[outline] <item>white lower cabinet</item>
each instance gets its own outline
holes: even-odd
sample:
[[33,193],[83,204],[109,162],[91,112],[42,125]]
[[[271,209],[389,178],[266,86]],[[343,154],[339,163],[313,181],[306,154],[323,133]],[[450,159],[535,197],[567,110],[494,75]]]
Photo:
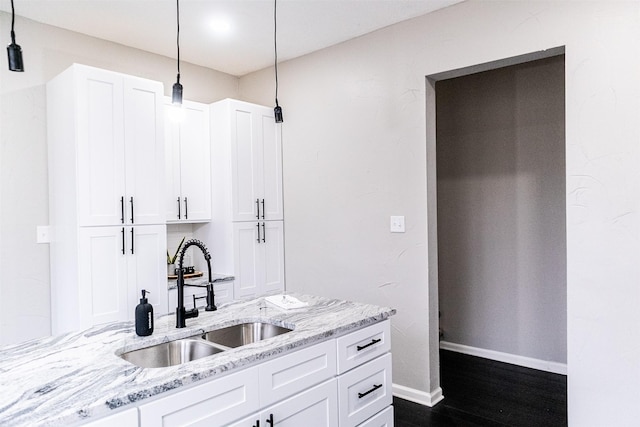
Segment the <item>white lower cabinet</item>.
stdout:
[[138,427],[138,408],[131,408],[103,418],[83,424],[81,424],[85,427],[111,427],[115,426],[122,427]]
[[216,380],[208,382],[140,406],[140,427],[205,426],[221,426],[250,413],[259,407],[258,376],[258,367],[252,367]]
[[393,406],[389,406],[384,410],[374,416],[366,421],[359,425],[359,427],[394,427],[394,417]]
[[323,383],[294,396],[253,415],[231,424],[232,427],[257,427],[261,426],[270,427],[274,426],[285,427],[334,427],[338,425],[338,404],[335,378]]
[[391,354],[388,353],[338,377],[338,394],[341,404],[339,409],[341,426],[356,426],[392,404],[391,363]]
[[[169,395],[139,406],[141,427],[202,426],[264,427],[356,427],[393,427],[391,363],[391,355],[389,351],[389,322],[388,320],[335,339],[330,339],[226,376]],[[351,345],[359,354],[360,364],[353,365],[348,361]],[[353,366],[351,370],[339,371],[340,367]]]
[[[147,298],[154,307],[154,314],[158,316],[167,313],[166,267],[163,257],[166,252],[166,225],[145,225],[141,226],[103,227],[79,227],[77,237],[73,250],[68,248],[56,249],[60,252],[75,252],[77,263],[71,267],[64,259],[60,265],[51,264],[52,276],[57,279],[52,281],[52,329],[54,334],[77,330],[108,322],[134,320],[135,306],[139,303],[142,288],[149,291]],[[54,245],[66,245],[58,241]]]

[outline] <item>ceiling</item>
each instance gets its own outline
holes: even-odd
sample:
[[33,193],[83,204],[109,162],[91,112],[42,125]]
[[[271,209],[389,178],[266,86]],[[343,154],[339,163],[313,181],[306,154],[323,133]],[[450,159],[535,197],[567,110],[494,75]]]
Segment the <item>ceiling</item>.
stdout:
[[[274,0],[180,0],[180,52],[181,60],[237,76],[241,76],[272,65],[274,57]],[[278,58],[279,62],[306,54],[376,30],[463,1],[459,0],[281,0],[277,2]],[[176,0],[14,0],[16,14],[33,20],[173,58],[176,58]],[[0,0],[0,10],[11,11],[10,0]],[[20,44],[19,20],[16,24],[16,41]],[[215,30],[211,24],[216,21],[222,21],[223,25]],[[24,51],[29,47],[22,45]]]

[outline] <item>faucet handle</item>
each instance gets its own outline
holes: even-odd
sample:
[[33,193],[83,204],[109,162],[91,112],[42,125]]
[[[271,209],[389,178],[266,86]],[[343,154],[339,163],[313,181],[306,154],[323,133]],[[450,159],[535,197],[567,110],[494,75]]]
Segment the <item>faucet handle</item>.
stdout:
[[193,301],[194,309],[197,309],[196,302],[196,300],[201,299],[205,299],[208,297],[204,296],[196,297],[195,293],[193,296]]

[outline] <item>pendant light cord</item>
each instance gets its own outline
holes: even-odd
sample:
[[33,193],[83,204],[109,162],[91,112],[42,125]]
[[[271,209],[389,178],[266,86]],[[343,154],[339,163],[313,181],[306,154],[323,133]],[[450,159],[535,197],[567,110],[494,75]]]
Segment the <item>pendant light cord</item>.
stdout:
[[12,17],[11,24],[11,38],[12,44],[15,44],[15,34],[14,29],[15,19],[15,15],[14,2],[15,1],[11,0]]
[[274,0],[274,57],[275,79],[275,101],[277,107],[278,105],[278,67],[277,44],[277,0]]
[[179,84],[180,80],[180,17],[180,13],[179,0],[176,0],[177,10],[177,41],[176,39],[177,47],[177,81]]

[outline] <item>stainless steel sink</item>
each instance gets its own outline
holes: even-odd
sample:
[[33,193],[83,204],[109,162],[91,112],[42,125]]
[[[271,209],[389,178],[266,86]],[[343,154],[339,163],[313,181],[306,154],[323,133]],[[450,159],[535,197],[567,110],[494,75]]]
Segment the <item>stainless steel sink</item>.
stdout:
[[186,338],[160,344],[145,348],[124,353],[120,357],[135,365],[145,368],[157,368],[177,365],[212,355],[224,351],[223,349],[197,338]]
[[244,323],[211,331],[204,334],[202,338],[208,341],[227,347],[234,348],[280,335],[291,331],[291,329],[274,325],[269,323],[256,322]]
[[156,368],[167,367],[181,364],[219,353],[226,350],[280,335],[291,331],[291,329],[261,322],[239,324],[208,332],[201,336],[180,339],[124,353],[120,357],[137,366],[144,368]]

